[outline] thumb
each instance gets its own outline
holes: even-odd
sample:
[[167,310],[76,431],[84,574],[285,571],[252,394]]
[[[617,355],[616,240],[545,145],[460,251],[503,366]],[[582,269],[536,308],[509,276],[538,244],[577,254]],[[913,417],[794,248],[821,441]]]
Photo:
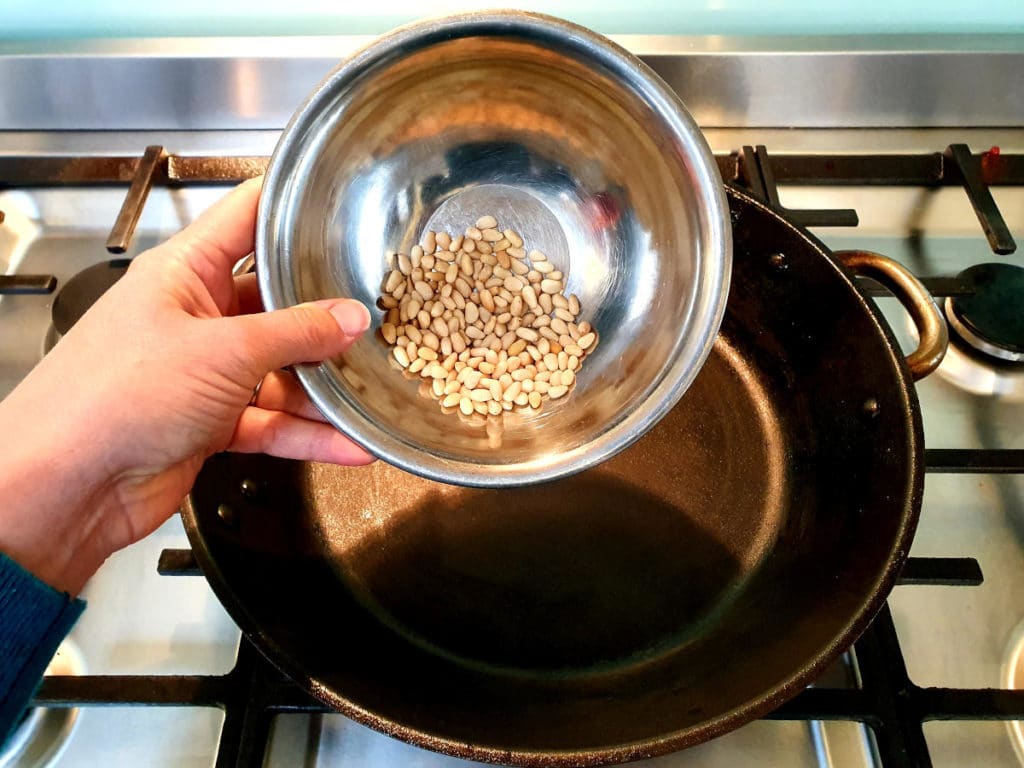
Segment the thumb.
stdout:
[[370,316],[366,307],[358,301],[347,299],[330,299],[302,304],[281,310],[224,318],[224,322],[230,325],[230,343],[237,349],[242,349],[256,376],[261,377],[267,372],[293,364],[319,362],[343,353],[370,325]]

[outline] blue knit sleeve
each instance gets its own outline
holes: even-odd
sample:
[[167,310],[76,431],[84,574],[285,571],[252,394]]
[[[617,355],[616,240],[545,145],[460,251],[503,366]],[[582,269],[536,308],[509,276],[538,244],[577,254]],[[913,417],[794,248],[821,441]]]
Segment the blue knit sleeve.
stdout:
[[85,608],[84,601],[71,598],[42,582],[11,559],[0,553],[0,745],[4,742],[25,709],[58,647]]

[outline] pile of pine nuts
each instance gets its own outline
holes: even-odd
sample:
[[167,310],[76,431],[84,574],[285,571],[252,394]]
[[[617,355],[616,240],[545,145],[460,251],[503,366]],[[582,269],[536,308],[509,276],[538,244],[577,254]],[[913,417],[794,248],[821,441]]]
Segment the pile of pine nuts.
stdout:
[[460,235],[428,231],[410,253],[391,254],[378,305],[385,313],[379,331],[396,364],[408,377],[421,379],[445,412],[494,417],[508,411],[540,411],[545,401],[563,399],[573,388],[584,358],[594,351],[599,337],[587,321],[578,322],[581,306],[575,294],[565,295],[565,276],[538,250],[527,252],[522,238],[512,229],[499,230],[496,218],[487,214]]

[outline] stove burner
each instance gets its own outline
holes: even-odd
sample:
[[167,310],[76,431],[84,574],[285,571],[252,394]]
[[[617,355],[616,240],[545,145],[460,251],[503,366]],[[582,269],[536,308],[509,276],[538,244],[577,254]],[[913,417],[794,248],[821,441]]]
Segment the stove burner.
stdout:
[[947,320],[956,337],[976,351],[1002,362],[1024,362],[1024,267],[998,263],[975,265],[960,273],[959,278],[974,287],[973,295],[947,298],[945,308]]
[[80,272],[66,282],[57,295],[52,305],[51,314],[54,328],[60,336],[67,333],[96,300],[124,275],[131,261],[130,259],[116,259],[91,266]]

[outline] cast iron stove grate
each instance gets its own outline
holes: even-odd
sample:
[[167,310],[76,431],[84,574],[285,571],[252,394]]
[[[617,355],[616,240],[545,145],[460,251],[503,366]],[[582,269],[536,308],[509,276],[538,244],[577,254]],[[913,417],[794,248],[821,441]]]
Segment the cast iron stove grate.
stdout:
[[[767,717],[780,720],[858,722],[870,727],[884,768],[932,765],[923,725],[932,720],[1024,720],[1024,690],[918,687],[909,677],[891,614],[887,604],[851,650],[858,666],[860,686],[852,688],[810,687]],[[943,152],[908,155],[769,155],[764,146],[750,147],[716,157],[725,181],[743,186],[780,209],[795,223],[805,226],[856,226],[859,218],[854,210],[787,210],[780,204],[777,185],[963,187],[994,253],[1011,254],[1017,248],[990,192],[989,186],[1024,185],[1024,155],[1003,155],[997,148],[975,155],[964,145],[952,145]],[[280,673],[243,636],[234,668],[225,675],[112,676],[46,677],[33,702],[42,707],[122,706],[196,706],[221,708],[225,713],[216,760],[218,768],[263,766],[273,718],[281,713],[322,713],[330,711]],[[0,156],[0,187],[130,185],[106,246],[112,254],[126,251],[152,185],[233,184],[264,172],[267,157],[177,156],[153,145],[140,157]],[[930,449],[925,452],[928,473],[1024,474],[1024,449]],[[977,586],[983,579],[979,564],[974,558],[909,558],[899,584]],[[48,275],[0,276],[0,293],[51,293],[57,281]],[[157,569],[166,575],[200,575],[190,550],[164,550]],[[927,276],[921,279],[936,297],[969,295],[973,288],[957,276]],[[879,286],[867,286],[872,294],[886,295]]]

